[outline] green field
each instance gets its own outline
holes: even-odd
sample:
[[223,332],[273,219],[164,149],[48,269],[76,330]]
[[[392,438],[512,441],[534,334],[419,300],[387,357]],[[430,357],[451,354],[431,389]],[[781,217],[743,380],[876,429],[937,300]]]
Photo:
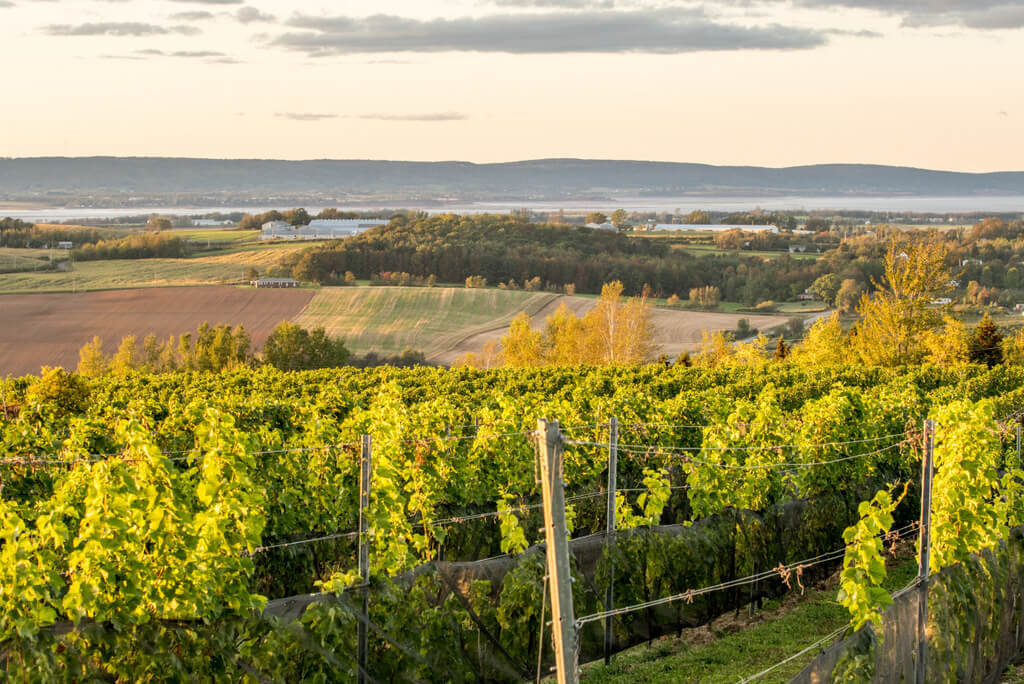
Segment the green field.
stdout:
[[378,287],[340,287],[322,289],[296,321],[305,327],[322,326],[332,336],[343,338],[350,349],[359,353],[371,351],[383,354],[399,353],[408,347],[423,351],[428,357],[434,353],[458,348],[461,341],[474,334],[506,326],[520,311],[537,312],[557,296],[553,294],[491,289]]

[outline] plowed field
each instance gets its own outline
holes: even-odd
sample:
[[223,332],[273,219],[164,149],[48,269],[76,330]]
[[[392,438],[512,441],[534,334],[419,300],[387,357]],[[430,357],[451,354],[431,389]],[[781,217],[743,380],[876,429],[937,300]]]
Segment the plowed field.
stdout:
[[102,337],[106,352],[115,351],[122,337],[134,334],[140,343],[151,332],[162,338],[195,330],[200,323],[243,325],[251,336],[255,348],[259,348],[279,321],[296,318],[312,299],[314,291],[295,289],[255,289],[215,286],[178,288],[153,288],[80,293],[0,295],[0,375],[38,373],[41,365],[60,366],[73,370],[78,364],[78,350],[95,335]]

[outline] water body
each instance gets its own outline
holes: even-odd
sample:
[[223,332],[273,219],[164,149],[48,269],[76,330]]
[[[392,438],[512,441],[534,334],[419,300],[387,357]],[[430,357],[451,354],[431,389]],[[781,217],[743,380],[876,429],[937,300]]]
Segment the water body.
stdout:
[[[640,212],[689,212],[697,209],[732,212],[747,211],[757,208],[768,210],[854,210],[880,212],[961,213],[978,212],[1005,213],[1024,213],[1024,196],[955,196],[937,197],[915,196],[794,196],[734,197],[706,196],[664,197],[619,197],[607,200],[541,200],[434,203],[419,206],[415,201],[390,203],[385,205],[360,203],[331,205],[343,210],[370,211],[378,209],[420,209],[432,214],[451,212],[461,214],[484,213],[507,213],[512,210],[526,208],[541,213],[563,210],[572,213],[621,209]],[[177,207],[159,206],[147,207],[0,209],[0,215],[38,223],[71,221],[89,219],[98,220],[149,214],[202,215],[212,213],[248,212],[257,213],[273,209],[287,209],[291,206],[266,206],[241,207]],[[315,214],[325,207],[307,206],[309,212]]]

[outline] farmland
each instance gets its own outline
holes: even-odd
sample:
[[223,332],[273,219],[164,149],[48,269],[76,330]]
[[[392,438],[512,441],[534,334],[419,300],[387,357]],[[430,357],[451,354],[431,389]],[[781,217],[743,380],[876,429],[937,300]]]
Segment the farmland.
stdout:
[[96,335],[103,338],[107,352],[113,352],[122,336],[135,335],[140,339],[151,332],[162,338],[194,330],[200,323],[244,325],[256,347],[260,346],[278,322],[293,318],[309,303],[313,293],[307,290],[256,290],[214,286],[187,288],[159,288],[80,293],[76,295],[62,294],[0,295],[0,374],[21,374],[38,372],[41,365],[62,366],[73,369],[78,361],[78,349]]
[[[495,342],[506,333],[512,318],[524,311],[533,318],[534,327],[541,328],[546,318],[563,304],[580,316],[595,306],[595,298],[491,289],[438,288],[322,288],[296,322],[306,327],[323,326],[331,336],[342,337],[355,352],[397,353],[408,347],[423,351],[429,360],[449,365],[468,352],[477,352],[490,342]],[[674,355],[691,348],[701,340],[701,330],[730,330],[735,328],[740,315],[693,312],[657,308],[652,310],[652,321],[655,327],[655,340],[666,354]],[[765,329],[785,324],[786,318],[775,316],[747,316],[754,326]]]

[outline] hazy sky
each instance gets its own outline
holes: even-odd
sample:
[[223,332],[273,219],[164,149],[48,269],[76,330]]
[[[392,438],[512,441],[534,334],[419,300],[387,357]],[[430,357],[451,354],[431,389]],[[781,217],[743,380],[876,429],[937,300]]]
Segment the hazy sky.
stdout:
[[1024,0],[577,0],[346,0],[329,4],[307,0],[0,0],[3,104],[0,108],[0,156],[106,155],[503,161],[544,157],[618,158],[777,166],[824,162],[869,162],[971,171],[1024,170]]

